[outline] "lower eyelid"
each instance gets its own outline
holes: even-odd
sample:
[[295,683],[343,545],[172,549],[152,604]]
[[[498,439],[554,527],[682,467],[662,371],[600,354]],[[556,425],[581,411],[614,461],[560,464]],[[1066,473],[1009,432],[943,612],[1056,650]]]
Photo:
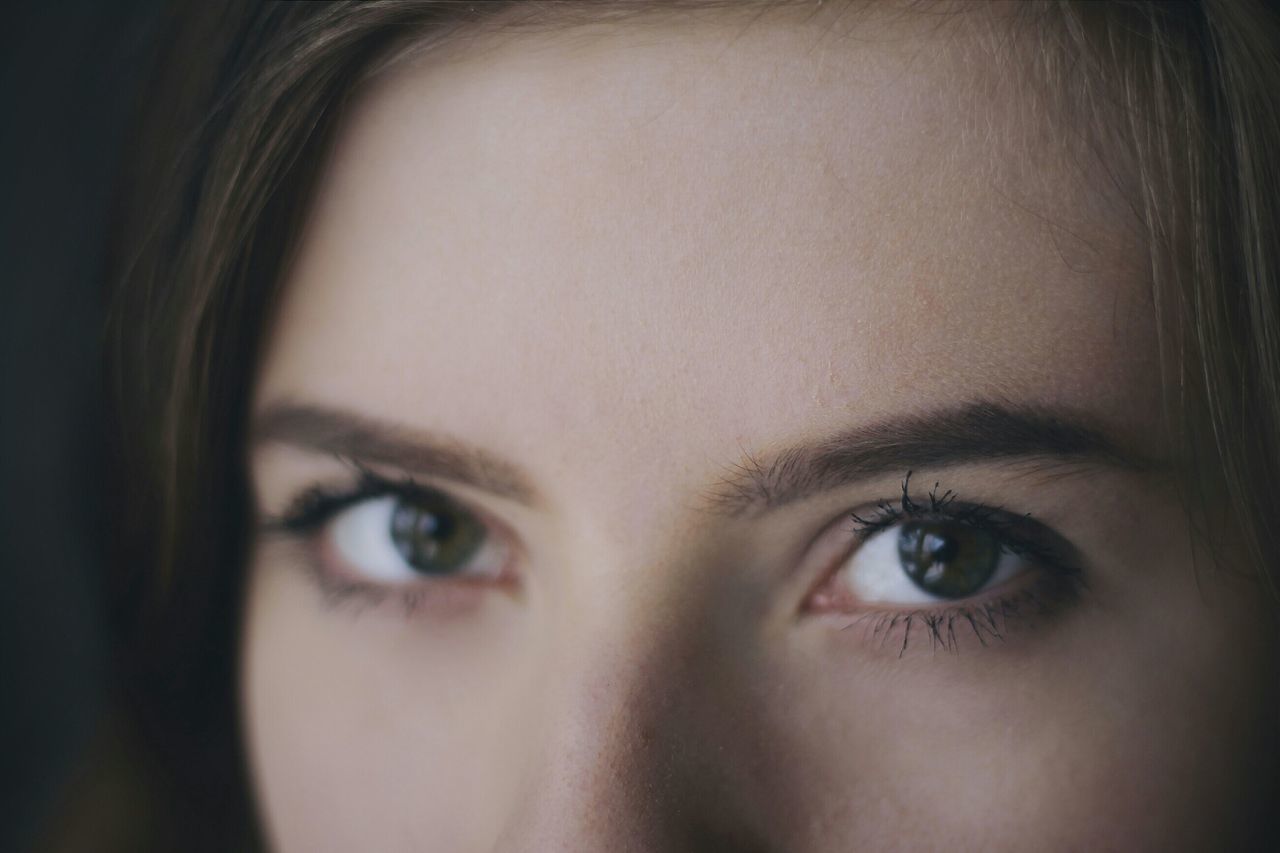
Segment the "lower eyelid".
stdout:
[[[467,577],[411,579],[402,584],[373,581],[345,569],[328,532],[332,518],[306,533],[296,533],[311,574],[329,603],[352,602],[362,608],[371,606],[415,614],[450,616],[478,607],[493,586],[513,586],[517,583],[513,565],[520,551],[503,524],[459,501],[478,516],[493,539],[482,548],[497,550],[484,556],[499,567],[479,580]],[[1034,567],[1027,571],[1027,581],[993,579],[990,589],[964,600],[938,600],[926,606],[915,604],[904,606],[875,602],[865,603],[856,611],[837,609],[810,590],[803,612],[842,623],[842,634],[859,625],[876,624],[873,639],[882,645],[894,643],[883,635],[903,631],[921,636],[933,634],[912,629],[933,619],[946,619],[975,634],[977,640],[992,639],[1007,628],[992,624],[984,633],[970,624],[983,625],[993,617],[1004,620],[1018,616],[1011,610],[1035,610],[1038,616],[1060,608],[1069,598],[1068,587],[1074,588],[1076,572]],[[802,560],[839,567],[848,558],[850,545],[860,547],[860,533],[844,512],[814,539]]]
[[1014,583],[987,595],[930,608],[880,608],[851,613],[830,612],[818,615],[834,628],[832,640],[838,649],[848,642],[892,658],[903,658],[913,651],[958,653],[967,650],[986,649],[1033,638],[1032,634],[1048,629],[1054,621],[1067,615],[1087,586],[1082,577],[1039,572],[1029,573],[1025,583]]
[[869,510],[850,523],[851,512],[830,523],[815,539],[803,558],[810,567],[805,573],[817,579],[800,612],[836,630],[832,640],[839,648],[851,641],[889,650],[897,657],[923,639],[926,647],[957,651],[962,645],[980,648],[1002,640],[1009,634],[1023,635],[1070,609],[1078,595],[1087,588],[1080,566],[1079,551],[1052,528],[1024,516],[974,505],[977,512],[988,513],[992,524],[998,525],[1002,562],[984,588],[968,598],[951,600],[940,599],[902,604],[857,601],[854,595],[842,596],[829,583],[864,542],[908,519],[890,506],[887,515],[877,515]]
[[255,561],[262,565],[288,564],[302,571],[308,582],[318,591],[325,606],[360,613],[370,610],[385,611],[390,618],[420,616],[430,619],[447,619],[475,610],[496,590],[514,591],[518,585],[516,565],[520,551],[513,532],[502,521],[439,488],[450,499],[479,518],[488,534],[476,557],[484,570],[477,576],[406,576],[404,581],[374,579],[352,568],[333,540],[330,530],[336,517],[360,503],[395,498],[401,488],[394,483],[385,490],[361,495],[359,486],[316,486],[293,501],[292,509],[277,516],[265,516],[259,525]]
[[505,580],[495,582],[458,580],[454,581],[415,581],[398,585],[369,582],[338,567],[323,555],[324,544],[318,535],[271,544],[260,559],[287,564],[301,571],[309,584],[318,592],[323,605],[328,609],[345,611],[356,617],[370,611],[378,611],[393,619],[412,618],[439,620],[462,617],[480,607]]

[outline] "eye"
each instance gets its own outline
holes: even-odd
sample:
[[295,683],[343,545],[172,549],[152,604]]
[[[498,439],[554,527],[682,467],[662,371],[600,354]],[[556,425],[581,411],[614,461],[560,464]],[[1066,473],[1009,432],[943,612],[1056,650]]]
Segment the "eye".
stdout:
[[908,473],[902,482],[900,499],[852,512],[817,538],[809,551],[822,572],[819,584],[805,597],[805,613],[841,617],[840,632],[861,624],[865,630],[862,640],[875,649],[894,648],[901,657],[913,643],[923,641],[933,650],[957,651],[970,639],[979,647],[1044,625],[1054,618],[1067,615],[1087,587],[1082,551],[1053,528],[1028,513],[1015,513],[991,504],[963,502],[950,490],[940,492],[938,483],[922,498],[911,497]]
[[353,580],[386,585],[401,585],[425,579],[448,579],[493,580],[500,576],[506,563],[506,547],[473,512],[442,493],[424,491],[413,496],[390,494],[359,500],[332,514],[321,533],[321,551],[336,564],[335,570]]
[[1025,559],[1009,550],[993,532],[948,519],[926,519],[900,522],[872,534],[857,548],[833,578],[843,591],[861,604],[914,605],[969,598],[1003,584],[1032,568]]

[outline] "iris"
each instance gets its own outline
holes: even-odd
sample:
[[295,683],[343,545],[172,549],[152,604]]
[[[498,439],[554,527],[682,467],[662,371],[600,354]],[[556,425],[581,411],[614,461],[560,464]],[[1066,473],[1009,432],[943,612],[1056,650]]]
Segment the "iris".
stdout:
[[898,552],[903,570],[918,587],[931,595],[947,599],[957,599],[970,596],[982,589],[995,572],[1000,556],[1000,545],[994,536],[988,532],[951,521],[911,521],[901,527],[898,542]]
[[413,502],[398,501],[390,517],[390,534],[392,542],[404,561],[415,570],[425,575],[451,575],[465,567],[483,543],[486,529],[475,516],[442,495],[421,497]]

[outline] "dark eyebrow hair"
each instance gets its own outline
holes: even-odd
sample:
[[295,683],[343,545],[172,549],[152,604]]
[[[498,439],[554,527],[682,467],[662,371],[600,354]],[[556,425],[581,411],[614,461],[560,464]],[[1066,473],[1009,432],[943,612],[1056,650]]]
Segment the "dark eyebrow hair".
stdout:
[[937,468],[975,462],[1021,459],[1086,462],[1133,471],[1145,471],[1155,466],[1154,461],[1126,448],[1080,414],[1030,405],[1009,406],[992,402],[973,402],[956,407],[859,426],[814,444],[795,446],[763,458],[749,453],[703,496],[711,511],[732,516],[766,512],[863,479],[925,468]]
[[[953,408],[861,425],[816,443],[794,446],[766,458],[748,454],[703,494],[704,503],[715,513],[732,516],[766,512],[863,479],[922,468],[936,468],[973,462],[1013,459],[1076,460],[1141,472],[1154,466],[1150,460],[1124,448],[1080,415],[1026,405],[1014,406],[979,401]],[[516,465],[488,452],[453,439],[393,425],[324,406],[286,402],[268,406],[252,420],[251,443],[255,446],[277,443],[369,464],[380,464],[464,484],[531,506],[542,502],[529,476]]]
[[540,500],[530,478],[516,466],[483,450],[449,438],[369,419],[349,412],[317,405],[285,402],[269,405],[252,420],[249,439],[254,446],[277,443],[367,464],[394,466],[407,472],[450,480],[528,505],[537,504]]

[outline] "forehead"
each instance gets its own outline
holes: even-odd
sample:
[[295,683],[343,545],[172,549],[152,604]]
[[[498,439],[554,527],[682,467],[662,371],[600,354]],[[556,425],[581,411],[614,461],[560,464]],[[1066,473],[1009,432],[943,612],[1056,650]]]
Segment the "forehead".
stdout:
[[877,35],[778,19],[744,24],[726,19],[485,38],[393,68],[371,85],[348,118],[322,182],[259,385],[259,401],[296,397],[459,436],[526,460],[535,475],[606,482],[655,480],[654,459],[691,477],[748,449],[968,400],[993,398],[1070,406],[1139,432],[1154,409],[1154,348],[1139,251],[1096,169],[998,81],[1009,73],[959,30],[898,27]]

